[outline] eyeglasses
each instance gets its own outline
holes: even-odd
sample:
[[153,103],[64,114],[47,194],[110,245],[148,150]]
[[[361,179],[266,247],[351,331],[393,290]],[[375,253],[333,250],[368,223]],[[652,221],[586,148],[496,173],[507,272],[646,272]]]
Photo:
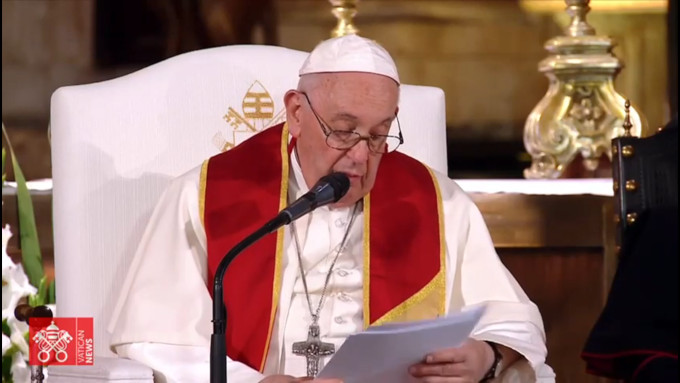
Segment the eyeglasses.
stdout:
[[369,150],[374,153],[379,154],[389,153],[395,151],[404,141],[398,117],[395,113],[398,129],[398,136],[388,135],[373,135],[363,136],[358,133],[353,131],[335,130],[329,127],[319,116],[315,111],[306,93],[299,92],[304,95],[310,107],[310,109],[318,121],[323,132],[326,137],[326,144],[330,147],[339,150],[346,150],[351,148],[364,139],[367,142]]

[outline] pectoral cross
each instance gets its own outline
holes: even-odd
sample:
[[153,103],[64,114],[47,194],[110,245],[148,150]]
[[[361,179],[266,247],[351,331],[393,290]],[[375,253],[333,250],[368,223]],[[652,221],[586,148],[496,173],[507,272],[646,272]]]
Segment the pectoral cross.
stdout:
[[295,355],[305,356],[307,363],[307,376],[314,377],[318,374],[320,356],[332,355],[335,351],[334,343],[325,343],[320,340],[320,332],[319,325],[315,323],[312,323],[309,328],[307,340],[293,343],[292,350]]

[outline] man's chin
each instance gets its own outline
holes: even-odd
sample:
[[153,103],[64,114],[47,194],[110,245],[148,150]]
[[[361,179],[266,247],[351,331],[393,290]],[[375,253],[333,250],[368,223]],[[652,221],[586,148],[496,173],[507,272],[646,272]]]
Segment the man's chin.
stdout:
[[337,202],[329,206],[332,208],[343,208],[347,207],[352,206],[364,197],[362,194],[354,191],[351,187],[347,194]]

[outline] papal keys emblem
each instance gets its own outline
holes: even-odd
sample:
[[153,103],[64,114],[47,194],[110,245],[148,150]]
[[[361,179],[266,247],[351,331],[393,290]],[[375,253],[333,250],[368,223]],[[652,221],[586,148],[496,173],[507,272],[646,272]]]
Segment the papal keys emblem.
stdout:
[[34,344],[37,345],[38,349],[37,357],[40,362],[47,363],[51,358],[53,350],[54,351],[56,360],[61,363],[66,361],[68,359],[68,355],[66,351],[68,344],[74,339],[66,330],[62,330],[52,321],[51,325],[37,332],[33,337]]
[[285,117],[284,108],[282,108],[277,112],[275,106],[275,102],[269,93],[259,81],[255,81],[246,92],[241,105],[241,113],[230,106],[227,112],[223,117],[228,126],[224,131],[220,131],[213,136],[212,142],[219,150],[223,152],[230,149],[259,131],[284,121]]

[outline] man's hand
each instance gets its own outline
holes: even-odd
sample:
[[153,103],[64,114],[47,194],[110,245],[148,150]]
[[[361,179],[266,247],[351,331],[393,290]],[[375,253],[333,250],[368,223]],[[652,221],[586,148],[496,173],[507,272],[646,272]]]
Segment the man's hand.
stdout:
[[295,383],[299,382],[316,383],[342,383],[342,380],[334,379],[315,379],[311,377],[303,377],[297,378],[292,376],[286,375],[273,375],[267,377],[259,382],[262,383]]
[[429,383],[462,382],[468,382],[477,383],[482,379],[493,363],[494,359],[494,353],[490,346],[485,342],[472,339],[468,339],[461,347],[442,350],[428,354],[422,363],[417,364],[410,367],[409,373],[415,377],[420,378],[420,381]]

